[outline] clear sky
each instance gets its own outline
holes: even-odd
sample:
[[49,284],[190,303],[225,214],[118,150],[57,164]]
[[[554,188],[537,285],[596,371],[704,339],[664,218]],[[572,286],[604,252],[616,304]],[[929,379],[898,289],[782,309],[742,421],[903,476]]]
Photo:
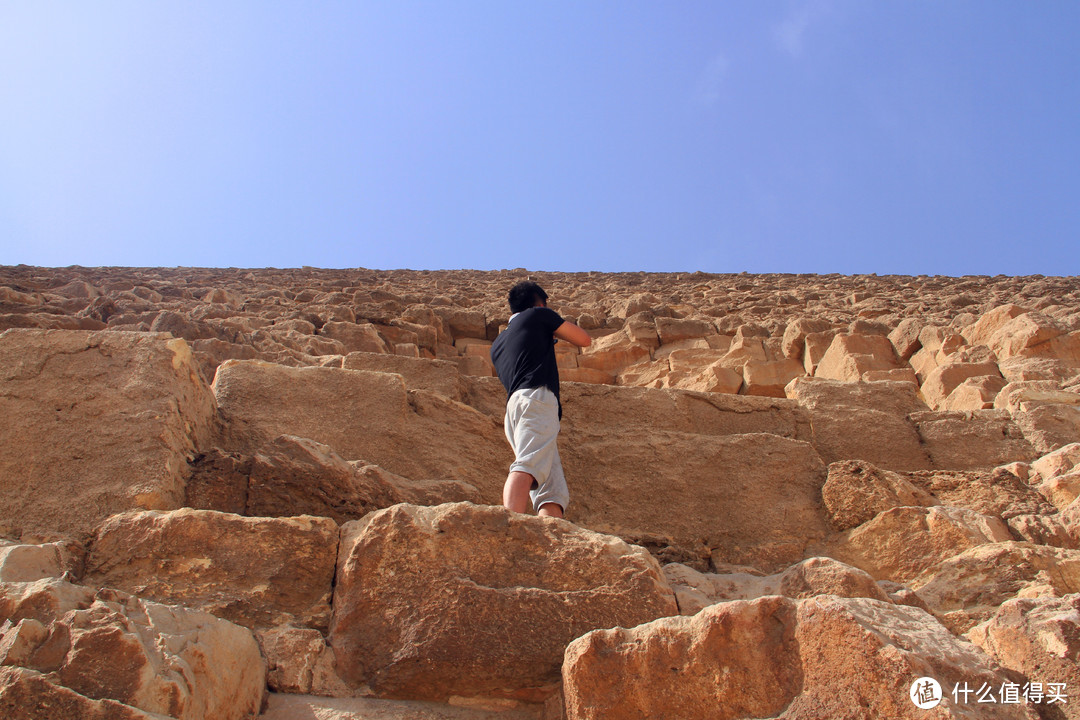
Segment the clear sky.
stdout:
[[1080,4],[1074,0],[684,0],[400,0],[319,2],[0,0],[0,264],[396,268],[945,274],[1080,275]]

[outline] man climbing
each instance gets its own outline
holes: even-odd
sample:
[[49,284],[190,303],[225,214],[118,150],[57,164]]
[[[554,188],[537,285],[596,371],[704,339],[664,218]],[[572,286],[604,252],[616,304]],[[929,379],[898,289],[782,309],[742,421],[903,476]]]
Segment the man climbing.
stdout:
[[588,347],[592,340],[587,332],[547,307],[547,293],[533,281],[522,281],[513,286],[509,292],[511,315],[507,328],[496,338],[491,349],[491,359],[508,396],[504,422],[505,433],[516,455],[503,489],[503,505],[516,512],[526,512],[528,500],[540,516],[562,517],[569,501],[569,494],[557,448],[557,439],[562,411],[559,393],[559,377],[554,348],[557,338],[581,347]]

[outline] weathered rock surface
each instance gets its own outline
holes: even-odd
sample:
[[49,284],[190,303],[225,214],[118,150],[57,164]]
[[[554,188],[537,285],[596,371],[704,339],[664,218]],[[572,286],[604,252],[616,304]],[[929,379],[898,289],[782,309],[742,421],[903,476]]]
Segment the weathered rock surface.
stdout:
[[948,689],[959,683],[987,683],[996,688],[1009,680],[988,657],[969,644],[958,641],[924,611],[874,600],[823,596],[798,601],[771,595],[754,601],[734,601],[711,606],[692,617],[665,618],[631,629],[596,630],[569,645],[563,670],[567,712],[569,720],[662,717],[717,720],[752,717],[799,718],[1034,718],[1039,716],[1027,705],[975,705],[955,702],[947,689],[941,704],[931,713],[918,709],[908,697],[914,679],[930,675]]
[[0,666],[0,701],[0,709],[10,710],[3,717],[67,717],[136,718],[166,716],[183,720],[250,718],[259,711],[265,691],[265,665],[249,630],[202,612],[148,602],[112,589],[98,591],[52,579],[31,583],[0,583]]
[[443,700],[455,695],[540,699],[554,691],[565,646],[592,628],[636,624],[677,612],[674,596],[654,558],[612,537],[585,531],[564,521],[518,516],[504,509],[460,503],[427,508],[400,504],[343,526],[330,639],[340,676],[354,687],[365,685],[380,696]]
[[118,588],[144,598],[196,607],[250,628],[290,623],[325,629],[328,625],[338,538],[338,525],[328,518],[305,516],[290,518],[249,518],[211,511],[183,509],[169,512],[143,511],[114,516],[102,525],[91,545],[84,582],[89,585]]
[[[1015,600],[1045,602],[1073,591],[1080,522],[1072,447],[1080,447],[1080,282],[1075,278],[977,278],[775,275],[530,273],[550,292],[555,309],[590,330],[595,342],[588,352],[557,344],[565,411],[561,444],[572,496],[568,520],[642,546],[665,565],[684,613],[724,599],[788,594],[799,608],[824,594],[863,595],[930,610],[954,633],[964,632]],[[0,580],[85,579],[84,547],[90,537],[90,583],[105,571],[126,589],[208,610],[256,628],[275,691],[339,695],[368,691],[354,677],[343,680],[335,638],[328,638],[338,523],[362,522],[396,503],[499,502],[510,453],[501,432],[505,395],[487,353],[506,317],[505,290],[526,271],[248,270],[0,267],[0,329],[19,328],[0,339],[8,370],[0,382],[4,448],[0,462]],[[401,634],[400,648],[422,648],[431,666],[412,665],[411,649],[381,666],[404,687],[428,671],[442,683],[434,714],[505,712],[552,720],[559,716],[557,657],[542,684],[480,688],[454,674],[474,650],[457,639],[442,656],[433,651],[444,625],[437,614]],[[866,661],[856,673],[839,661],[840,648],[866,648],[834,622],[814,651],[821,662],[783,716],[858,717],[863,704],[848,712],[821,699],[842,679],[868,698],[902,675],[894,651],[853,653]],[[392,554],[406,582],[369,601],[373,616],[417,613],[421,566],[436,586],[505,598],[574,596],[530,576],[474,589],[435,551],[412,558],[400,543]],[[56,716],[155,717],[129,704],[84,696],[31,668],[6,666],[0,672],[4,709],[50,703]],[[314,700],[294,709],[300,714],[421,713],[420,706],[340,704]],[[180,522],[138,523],[119,533],[112,518],[184,506],[216,511]],[[524,573],[555,550],[523,551],[524,540],[486,553]],[[451,630],[488,624],[449,595]],[[18,653],[40,634],[28,623],[4,647]],[[973,702],[936,710],[943,717],[991,711]],[[862,625],[887,637],[894,620],[888,611]],[[482,656],[495,659],[507,642],[488,631]],[[293,538],[300,513],[312,527]],[[479,552],[463,541],[457,556]]]
[[182,506],[187,460],[198,447],[208,444],[215,416],[214,401],[191,358],[186,342],[166,336],[140,333],[9,330],[0,335],[0,416],[6,418],[0,438],[0,524],[11,532],[49,538],[61,535],[84,536],[109,515],[129,509],[172,509]]
[[989,620],[968,632],[967,636],[1003,667],[1018,672],[1034,683],[1041,683],[1046,696],[1059,695],[1067,699],[1056,704],[1063,717],[1072,719],[1080,717],[1080,706],[1068,697],[1071,688],[1080,687],[1080,595],[1074,594],[1061,598],[1031,598],[1010,600],[1001,605]]

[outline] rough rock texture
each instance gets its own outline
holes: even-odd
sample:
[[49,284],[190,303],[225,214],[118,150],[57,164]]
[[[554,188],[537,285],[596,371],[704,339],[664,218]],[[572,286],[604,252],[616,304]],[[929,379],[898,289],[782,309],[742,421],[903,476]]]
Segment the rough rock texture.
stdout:
[[[344,651],[325,631],[351,606],[329,604],[331,588],[342,589],[336,526],[391,514],[441,514],[447,501],[498,504],[510,454],[501,429],[505,395],[487,355],[506,318],[505,289],[528,275],[548,289],[555,309],[588,330],[595,342],[586,352],[558,343],[564,414],[560,443],[572,497],[566,516],[579,532],[603,532],[599,546],[628,548],[605,559],[604,589],[640,580],[645,550],[666,568],[684,613],[727,599],[786,595],[801,608],[832,595],[860,595],[926,609],[938,622],[929,633],[964,633],[1013,600],[1049,599],[1074,592],[1080,521],[1075,479],[1080,448],[1080,282],[1077,278],[941,277],[412,271],[0,267],[0,331],[5,372],[0,378],[0,580],[56,579],[121,587],[236,619],[256,629],[269,669],[266,682],[278,692],[338,695],[370,691],[340,660],[391,658],[370,673],[405,688],[397,705],[335,704],[316,699],[292,708],[303,716],[421,712],[409,678],[437,678],[443,703],[424,707],[425,714],[509,712],[549,720],[561,717],[557,650],[530,666],[544,681],[475,683],[510,662],[498,653],[517,646],[485,619],[494,610],[472,597],[568,603],[583,596],[544,579],[537,556],[559,557],[546,531],[573,525],[540,521],[542,542],[462,543],[451,559],[483,555],[504,586],[437,553],[398,543],[392,547],[397,576],[374,572],[348,582],[361,593],[373,576],[386,591],[363,597],[369,618],[424,616],[385,654]],[[859,717],[864,704],[829,705],[822,697],[853,688],[881,708],[889,679],[907,675],[893,650],[874,652],[835,621],[808,648],[821,662],[784,713],[813,717]],[[8,665],[0,671],[4,709],[53,705],[55,716],[150,716],[144,709],[82,695],[33,669]],[[3,653],[34,647],[41,628],[10,625]],[[895,621],[892,610],[864,616],[866,633],[889,638]],[[639,620],[601,616],[585,627],[558,626],[560,648],[586,629]],[[217,511],[148,522],[132,511],[181,509]],[[929,718],[990,710],[975,702],[921,714]],[[476,669],[462,630],[480,639],[487,666]],[[622,614],[642,604],[604,590]],[[489,533],[480,522],[453,537]],[[895,716],[912,711],[903,692]],[[1061,708],[1038,706],[1046,718]]]
[[542,698],[557,684],[563,649],[573,639],[596,627],[631,626],[677,612],[674,596],[655,560],[644,551],[611,537],[585,531],[564,521],[515,515],[504,509],[461,503],[429,508],[401,504],[343,526],[330,642],[336,654],[339,674],[353,686],[366,685],[380,696],[444,700],[453,695]]
[[84,581],[87,585],[118,588],[142,597],[201,608],[247,627],[267,627],[284,623],[296,623],[325,629],[328,624],[339,528],[331,519],[306,516],[291,518],[249,518],[211,511],[183,509],[169,512],[146,511],[116,515],[102,525],[91,546]]
[[754,599],[768,595],[781,595],[797,599],[821,595],[834,595],[842,597],[861,597],[889,601],[889,597],[868,573],[828,557],[816,557],[803,561],[782,572],[767,576],[744,573],[700,573],[682,564],[672,563],[664,566],[664,574],[675,593],[681,615],[693,615],[708,606],[722,601]]
[[665,618],[631,629],[596,630],[569,645],[563,670],[567,715],[570,720],[675,717],[686,719],[718,720],[753,717],[796,718],[1036,718],[1034,710],[1023,705],[982,706],[955,702],[947,690],[943,702],[931,712],[918,709],[909,698],[909,688],[917,677],[932,676],[947,689],[960,682],[999,686],[1008,679],[977,649],[954,638],[931,617],[919,609],[870,600],[824,596],[799,601],[773,596],[751,601],[736,601],[712,605],[693,617]]
[[98,591],[50,579],[33,583],[0,583],[0,664],[20,669],[0,675],[0,709],[18,707],[16,712],[3,717],[43,717],[27,712],[28,707],[59,708],[54,717],[144,718],[123,706],[183,720],[248,718],[258,712],[265,692],[265,665],[249,630],[202,612],[148,602],[112,589]]
[[[1080,593],[1060,598],[1031,598],[1010,600],[1001,605],[989,620],[968,632],[968,637],[1005,668],[1015,671],[1034,682],[1041,682],[1046,692],[1061,692],[1067,696],[1072,688],[1080,687]],[[1080,706],[1072,698],[1058,706],[1064,718],[1080,718]]]
[[171,509],[182,506],[187,459],[200,447],[206,445],[213,429],[214,405],[185,342],[162,334],[9,330],[0,335],[0,417],[8,418],[0,432],[0,524],[13,532],[39,536],[86,535],[99,522],[113,513],[136,508]]

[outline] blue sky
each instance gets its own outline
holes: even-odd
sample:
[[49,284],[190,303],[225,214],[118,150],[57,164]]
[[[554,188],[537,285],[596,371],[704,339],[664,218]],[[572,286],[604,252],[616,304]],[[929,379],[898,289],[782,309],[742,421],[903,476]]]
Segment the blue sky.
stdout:
[[545,270],[1076,275],[1080,267],[1080,3],[931,0],[550,1],[210,2],[67,2],[0,0],[0,264],[78,265],[532,269]]

